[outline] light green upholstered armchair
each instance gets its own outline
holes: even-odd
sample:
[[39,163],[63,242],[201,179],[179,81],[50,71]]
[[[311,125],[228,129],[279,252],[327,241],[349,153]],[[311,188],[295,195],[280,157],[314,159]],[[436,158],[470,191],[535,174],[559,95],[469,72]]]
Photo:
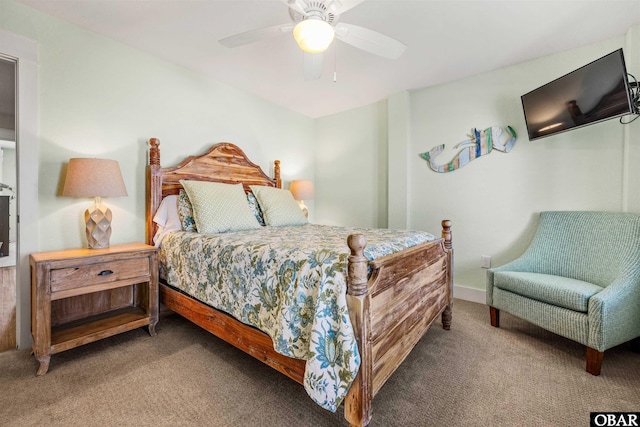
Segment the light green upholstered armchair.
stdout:
[[499,327],[499,310],[503,310],[557,334],[586,345],[586,371],[599,376],[605,350],[640,336],[640,215],[631,213],[566,211],[562,212],[542,212],[534,239],[523,255],[511,262],[487,271],[487,303],[490,307],[491,325]]

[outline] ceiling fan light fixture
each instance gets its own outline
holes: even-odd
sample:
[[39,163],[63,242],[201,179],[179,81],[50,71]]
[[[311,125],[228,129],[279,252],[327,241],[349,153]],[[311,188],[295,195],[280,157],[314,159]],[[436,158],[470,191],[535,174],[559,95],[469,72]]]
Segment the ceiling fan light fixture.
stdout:
[[305,19],[297,24],[293,30],[293,35],[299,47],[305,52],[315,54],[324,52],[330,45],[334,38],[334,31],[333,27],[322,19]]

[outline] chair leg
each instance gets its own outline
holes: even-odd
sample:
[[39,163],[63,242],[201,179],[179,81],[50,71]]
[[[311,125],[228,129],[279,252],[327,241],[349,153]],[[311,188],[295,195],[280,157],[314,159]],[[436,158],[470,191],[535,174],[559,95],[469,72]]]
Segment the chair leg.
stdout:
[[491,325],[494,327],[499,327],[500,314],[499,310],[494,307],[490,307],[490,315]]
[[600,375],[604,352],[601,352],[587,346],[586,351],[586,371],[591,374],[595,376]]

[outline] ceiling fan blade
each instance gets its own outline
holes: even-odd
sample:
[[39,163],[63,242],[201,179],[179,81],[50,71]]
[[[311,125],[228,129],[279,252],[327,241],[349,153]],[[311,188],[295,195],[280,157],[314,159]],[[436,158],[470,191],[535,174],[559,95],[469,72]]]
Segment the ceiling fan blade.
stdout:
[[224,38],[218,41],[219,43],[228,48],[233,48],[252,43],[269,38],[275,37],[292,31],[293,27],[293,24],[287,23],[249,31]]
[[335,37],[353,46],[371,53],[391,59],[396,59],[402,55],[407,46],[396,40],[380,33],[355,25],[343,23],[338,23],[335,29]]
[[304,51],[304,77],[307,81],[311,80],[315,80],[320,78],[322,67],[322,62],[323,56],[321,53],[317,54],[311,54]]
[[281,0],[281,2],[285,4],[290,8],[298,12],[304,16],[307,16],[305,9],[307,6],[304,0]]

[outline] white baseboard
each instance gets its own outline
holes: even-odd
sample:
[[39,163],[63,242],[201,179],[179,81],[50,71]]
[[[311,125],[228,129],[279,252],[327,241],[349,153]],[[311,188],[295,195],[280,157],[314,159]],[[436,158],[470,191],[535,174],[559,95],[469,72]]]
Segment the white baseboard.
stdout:
[[455,298],[478,303],[482,304],[486,304],[486,290],[461,286],[454,284],[454,288],[453,293]]

